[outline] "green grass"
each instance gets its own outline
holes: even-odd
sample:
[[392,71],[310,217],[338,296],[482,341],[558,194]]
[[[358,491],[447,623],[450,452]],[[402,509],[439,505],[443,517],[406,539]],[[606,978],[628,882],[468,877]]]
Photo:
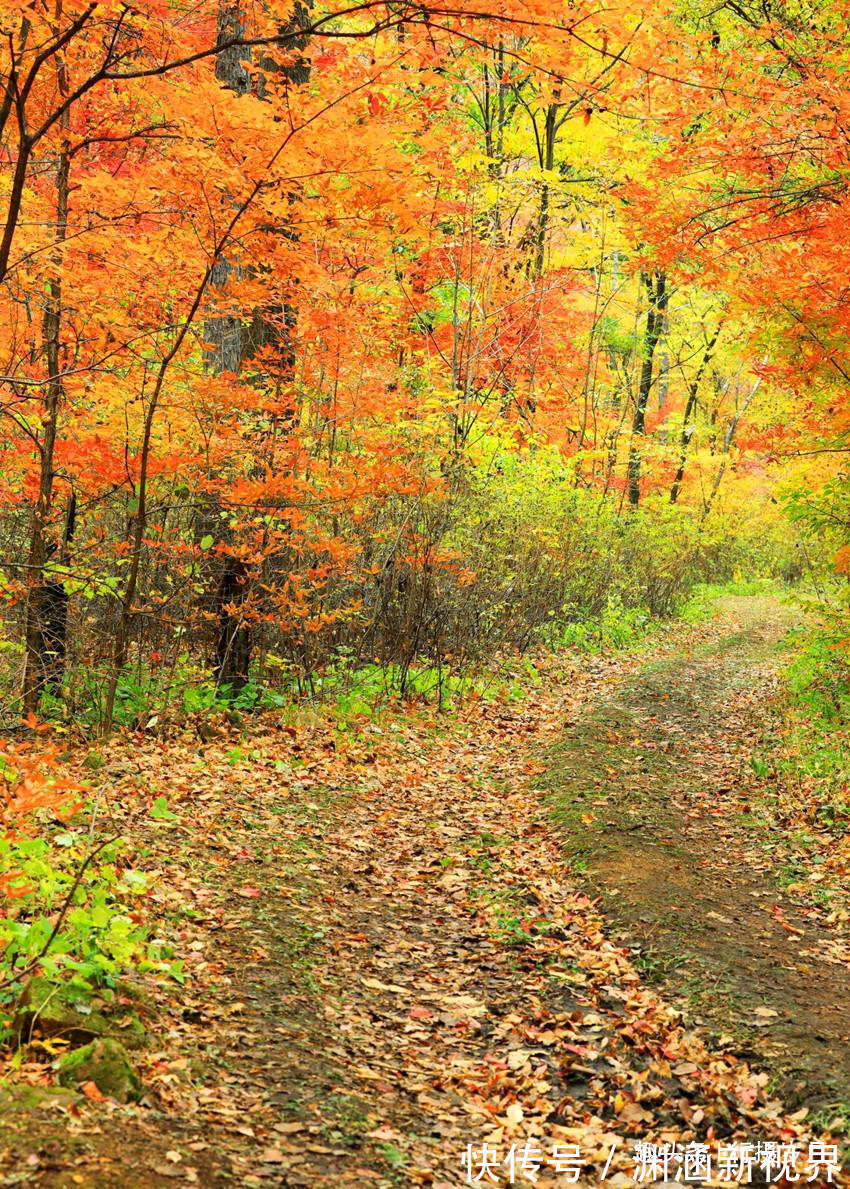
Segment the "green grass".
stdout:
[[697,623],[708,621],[716,614],[720,600],[728,596],[749,597],[763,595],[779,594],[783,592],[782,584],[778,580],[770,578],[737,578],[724,583],[700,583],[695,585],[687,599],[680,607],[677,615],[686,622]]

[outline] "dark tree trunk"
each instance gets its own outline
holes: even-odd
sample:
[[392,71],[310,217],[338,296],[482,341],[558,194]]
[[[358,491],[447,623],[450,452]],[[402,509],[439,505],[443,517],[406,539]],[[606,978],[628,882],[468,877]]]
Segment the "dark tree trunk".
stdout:
[[[61,688],[64,676],[67,647],[68,597],[63,580],[47,580],[31,588],[28,621],[28,627],[33,633],[32,639],[28,639],[28,689],[33,688],[36,694],[46,691],[56,694]],[[59,559],[62,566],[66,567],[70,559],[70,547],[74,532],[76,519],[76,496],[72,492],[68,505],[62,547]],[[45,564],[56,551],[55,545],[46,547]],[[30,671],[30,661],[34,667]]]
[[219,627],[216,654],[216,675],[217,683],[238,691],[244,687],[248,679],[252,645],[252,634],[250,626],[242,618],[241,612],[247,595],[248,569],[240,559],[227,558],[217,593]]
[[696,408],[698,394],[701,381],[706,368],[711,360],[721,328],[719,324],[717,329],[708,343],[696,375],[689,388],[687,402],[684,410],[680,443],[680,453],[679,462],[670,495],[670,503],[675,504],[681,489],[685,468],[687,452],[691,436],[693,431],[690,427],[690,422]]
[[640,500],[640,484],[642,453],[641,444],[645,435],[645,417],[652,385],[653,369],[655,351],[662,334],[669,296],[666,287],[666,276],[663,272],[653,275],[644,275],[642,279],[648,295],[648,306],[643,346],[641,372],[632,426],[632,436],[629,450],[628,469],[628,497],[631,507],[637,507]]
[[[550,208],[551,196],[549,178],[544,178],[541,188],[539,209],[535,240],[533,275],[534,280],[539,281],[543,273],[550,216]],[[542,143],[538,145],[538,152],[541,169],[549,174],[554,168],[556,142],[560,124],[558,117],[560,107],[559,103],[552,103],[547,106],[543,128]]]
[[[55,453],[62,389],[60,350],[62,305],[61,256],[57,251],[55,275],[49,283],[43,321],[43,335],[47,366],[48,380],[42,415],[42,434],[40,442],[39,490],[33,514],[28,561],[28,579],[30,586],[26,615],[25,634],[26,657],[23,694],[23,710],[28,714],[35,712],[44,683],[46,658],[49,652],[45,642],[48,635],[46,617],[50,603],[56,604],[58,593],[54,590],[50,597],[47,592],[57,584],[44,582],[44,568],[50,556],[57,548],[48,541],[49,524],[53,505]],[[67,235],[70,159],[66,144],[60,154],[56,180],[56,246],[60,246]],[[64,70],[60,75],[60,91],[65,89]]]
[[500,188],[504,160],[503,141],[507,121],[506,96],[508,88],[505,72],[505,53],[502,39],[492,50],[493,63],[492,68],[485,57],[483,68],[484,90],[481,104],[485,151],[489,161],[488,172],[496,188],[496,197],[490,217],[491,233],[497,242],[502,243]]
[[68,596],[62,582],[51,582],[44,586],[43,612],[42,661],[44,672],[44,688],[52,693],[57,693],[61,688],[65,669],[68,608]]
[[[270,346],[276,352],[278,380],[285,381],[292,373],[294,366],[292,339],[296,318],[295,308],[285,302],[268,308],[256,308],[241,316],[225,316],[207,321],[204,335],[208,348],[207,366],[215,373],[230,372],[245,375],[247,363]],[[215,667],[218,683],[241,689],[247,682],[254,636],[239,611],[249,594],[250,576],[246,563],[227,557],[214,597],[218,626]],[[217,54],[215,77],[238,97],[252,92],[262,98],[266,92],[266,77],[281,74],[289,85],[297,86],[309,81],[310,61],[300,55],[284,65],[275,60],[272,49],[259,49],[255,59],[249,47],[231,47]],[[288,19],[279,26],[288,53],[306,49],[309,35],[291,36],[310,25],[310,4],[296,0]],[[224,4],[219,14],[219,39],[245,36],[249,18],[242,0]],[[216,266],[211,279],[213,286],[224,286],[230,277],[255,274],[258,266],[253,262],[222,259]],[[214,496],[203,511],[198,523],[203,525],[202,535],[220,533],[219,502]],[[292,230],[286,227],[269,228],[282,236],[292,236]],[[297,410],[288,410],[285,420],[293,421]]]

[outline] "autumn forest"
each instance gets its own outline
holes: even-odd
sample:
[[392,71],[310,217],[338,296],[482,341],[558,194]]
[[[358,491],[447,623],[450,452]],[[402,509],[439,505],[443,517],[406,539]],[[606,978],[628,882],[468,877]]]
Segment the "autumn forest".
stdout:
[[840,1183],[850,1142],[850,587],[850,120],[848,12],[828,0],[498,0],[498,4],[228,0],[1,0],[0,38],[0,1184],[114,1186],[567,1185]]

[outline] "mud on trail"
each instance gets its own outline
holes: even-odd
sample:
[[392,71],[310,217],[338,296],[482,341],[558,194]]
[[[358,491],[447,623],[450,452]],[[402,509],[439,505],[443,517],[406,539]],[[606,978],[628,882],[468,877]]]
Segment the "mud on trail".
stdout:
[[[445,1189],[466,1182],[461,1157],[468,1144],[579,1144],[584,1162],[579,1186],[597,1186],[613,1148],[606,1184],[633,1185],[632,1143],[644,1139],[708,1142],[808,1138],[808,1119],[790,1117],[764,1069],[780,1067],[805,1098],[838,1099],[844,1090],[840,1038],[848,1033],[846,969],[831,966],[829,983],[803,951],[819,943],[813,923],[799,919],[771,882],[769,850],[754,851],[734,814],[743,764],[776,666],[770,650],[786,622],[777,604],[747,601],[726,610],[741,620],[678,629],[640,655],[600,658],[549,657],[523,701],[468,702],[455,718],[412,707],[346,728],[312,710],[284,728],[272,716],[217,739],[111,744],[102,771],[113,820],[136,845],[138,863],[149,873],[151,922],[185,961],[186,985],[160,989],[139,1071],[147,1092],[136,1107],[49,1093],[50,1065],[37,1033],[11,1080],[27,1085],[0,1093],[0,1185],[135,1189],[173,1185],[323,1187],[346,1185]],[[151,820],[150,800],[166,792],[174,821]],[[604,890],[603,915],[581,884]],[[753,1022],[752,1037],[733,1034],[737,1018]],[[537,1184],[554,1186],[564,1179],[542,1169]],[[708,1044],[701,1020],[725,1035]]]
[[551,753],[543,786],[548,791],[568,849],[602,903],[610,935],[632,947],[639,967],[685,1010],[687,1020],[733,1040],[735,1051],[762,1064],[787,1102],[829,1114],[830,1106],[844,1113],[850,1096],[850,969],[832,957],[847,941],[806,901],[782,891],[780,876],[789,838],[771,821],[770,790],[755,783],[749,760],[759,746],[777,668],[784,656],[776,645],[795,622],[793,613],[772,599],[726,599],[727,635],[645,667],[571,727]]

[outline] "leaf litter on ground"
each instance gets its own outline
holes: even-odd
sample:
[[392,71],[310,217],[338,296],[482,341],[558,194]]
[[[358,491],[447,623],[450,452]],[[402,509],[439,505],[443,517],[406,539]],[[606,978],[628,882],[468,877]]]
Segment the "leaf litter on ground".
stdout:
[[[23,1133],[12,1128],[0,1140],[4,1185],[26,1172],[32,1183],[100,1185],[217,1184],[316,1186],[349,1184],[449,1186],[464,1182],[461,1158],[468,1144],[579,1143],[585,1165],[579,1184],[597,1184],[613,1148],[607,1181],[632,1185],[634,1141],[807,1140],[805,1117],[789,1115],[771,1094],[768,1074],[708,1040],[641,978],[628,949],[608,935],[599,907],[578,884],[534,782],[548,746],[646,659],[637,653],[613,658],[540,658],[540,682],[523,702],[469,700],[455,717],[417,706],[353,722],[348,730],[314,707],[283,728],[269,715],[258,717],[244,740],[224,722],[217,737],[204,745],[191,731],[167,740],[117,738],[107,745],[103,780],[109,815],[136,847],[136,864],[149,873],[146,918],[173,946],[184,966],[185,984],[158,985],[161,1011],[156,1044],[144,1057],[145,1100],[137,1108],[80,1100],[28,1117]],[[49,1079],[48,1067],[30,1060],[17,1076],[35,1083]],[[711,625],[687,629],[686,647],[729,627]],[[163,795],[175,820],[151,818],[150,807]],[[558,1179],[543,1168],[540,1184]]]

